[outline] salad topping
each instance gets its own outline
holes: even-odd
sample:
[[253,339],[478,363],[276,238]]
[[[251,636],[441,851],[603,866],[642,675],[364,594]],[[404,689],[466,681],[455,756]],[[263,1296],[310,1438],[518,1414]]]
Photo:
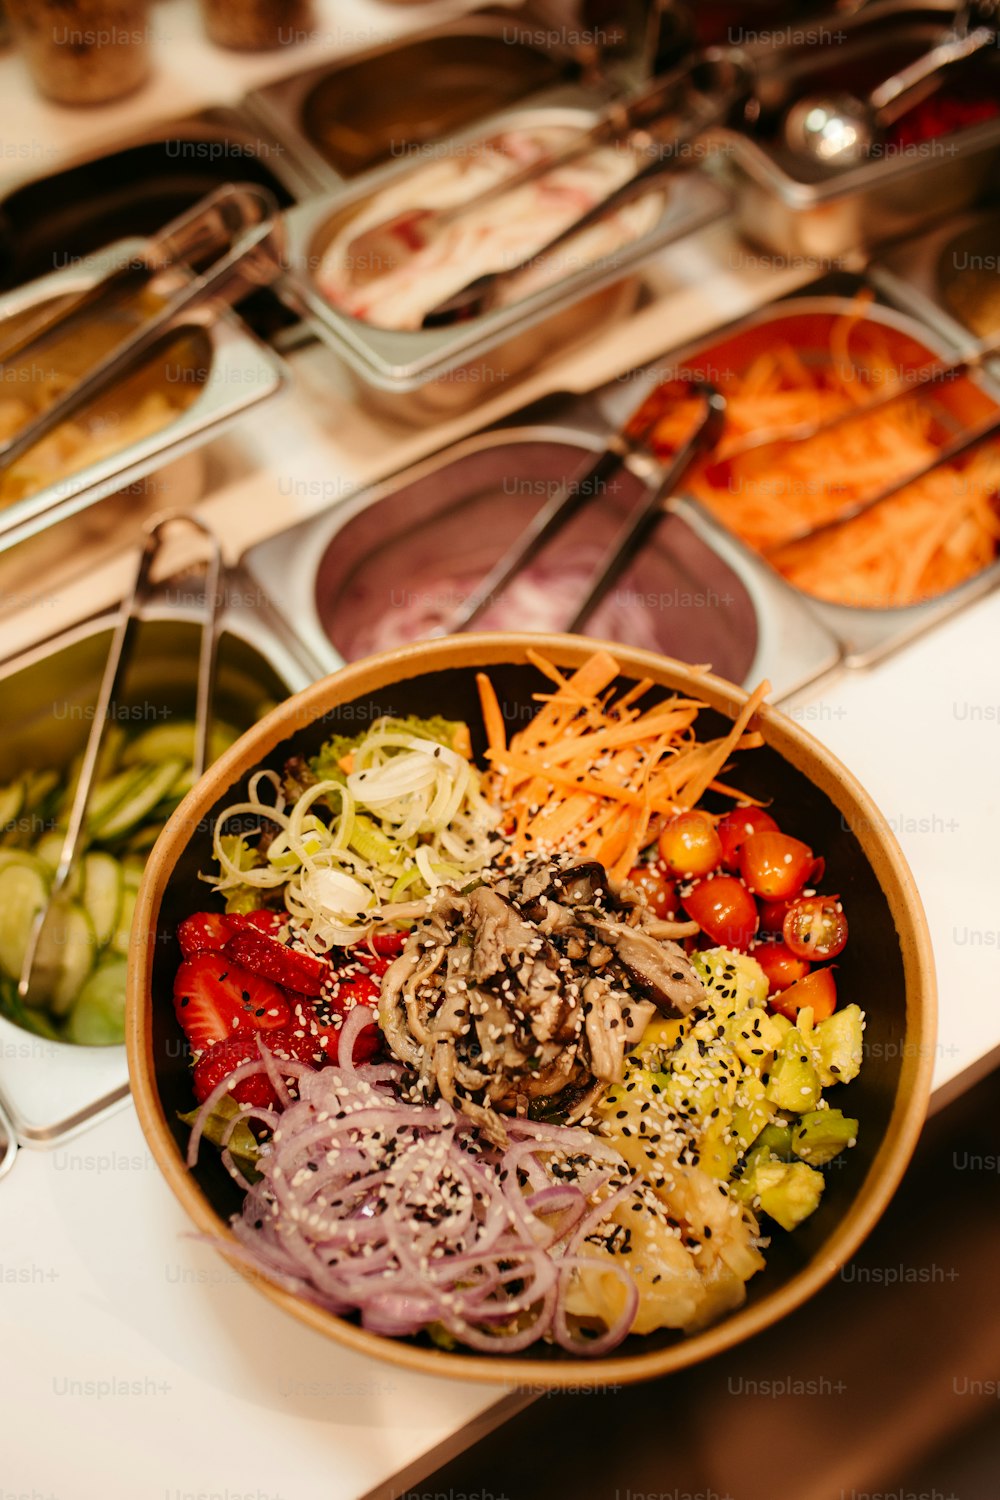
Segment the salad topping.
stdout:
[[[472,762],[466,728],[443,721],[381,721],[353,740],[333,739],[317,757],[253,777],[248,801],[226,810],[215,833],[228,912],[197,913],[181,924],[175,1010],[193,1050],[192,1166],[206,1136],[246,1194],[233,1226],[241,1256],[280,1284],[379,1333],[510,1354],[542,1341],[591,1356],[655,1328],[699,1329],[744,1300],[746,1282],[763,1267],[770,1224],[791,1231],[821,1203],[825,1166],[855,1141],[859,1123],[828,1102],[823,1090],[852,1081],[861,1066],[863,1015],[856,1005],[839,1006],[832,967],[849,936],[840,898],[817,893],[824,861],[749,799],[721,814],[699,804],[705,794],[740,797],[724,778],[731,753],[761,743],[752,721],[764,684],[721,740],[695,739],[696,702],[674,698],[643,708],[648,683],[614,697],[617,663],[601,651],[569,678],[538,659],[555,690],[508,746],[492,683],[480,679],[490,771],[484,780]],[[256,838],[225,833],[230,818],[250,812],[261,821]]]

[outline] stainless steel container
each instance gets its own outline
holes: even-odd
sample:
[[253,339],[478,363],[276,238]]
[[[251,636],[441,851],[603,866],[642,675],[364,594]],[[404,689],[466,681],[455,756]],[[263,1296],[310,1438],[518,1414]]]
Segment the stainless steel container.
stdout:
[[[6,782],[26,767],[64,767],[84,744],[115,617],[104,613],[0,664],[0,710],[6,728],[0,750],[0,782]],[[129,1094],[124,1046],[84,1047],[42,1039],[0,1016],[0,1094],[22,1146],[47,1147],[67,1138],[122,1103]],[[299,647],[253,585],[238,574],[229,578],[221,618],[215,703],[217,713],[241,729],[251,726],[263,701],[300,690],[318,675],[318,665]],[[141,624],[122,702],[142,721],[161,722],[173,713],[190,714],[197,670],[198,632],[191,605],[180,600],[158,606]]]
[[[447,604],[460,602],[462,585],[453,579],[478,580],[554,488],[602,448],[608,432],[607,410],[623,388],[616,383],[588,400],[572,396],[550,398],[397,474],[333,509],[249,549],[243,563],[325,668],[332,671],[380,644],[370,633],[376,622],[391,622],[400,610],[447,614]],[[681,515],[666,517],[637,562],[616,587],[609,610],[595,615],[591,633],[612,632],[623,641],[633,624],[643,645],[691,660],[710,661],[716,670],[746,683],[768,676],[779,699],[836,666],[839,652],[831,636],[765,566],[694,505],[683,504]],[[638,460],[562,534],[553,551],[563,559],[578,549],[600,555],[624,514],[644,494],[648,467]],[[553,616],[551,629],[566,622]],[[522,619],[516,628],[536,628]]]
[[[1000,162],[1000,117],[896,155],[887,155],[850,170],[809,180],[806,171],[779,144],[744,133],[719,132],[726,149],[717,157],[721,174],[733,190],[736,225],[751,241],[785,257],[804,257],[823,265],[841,262],[850,251],[865,251],[918,230],[930,222],[971,206],[995,180]],[[835,63],[839,87],[860,87],[855,78],[878,59],[882,75],[891,71],[897,57],[929,49],[944,36],[954,16],[945,7],[873,7],[860,11],[849,24],[836,15],[809,23],[834,39],[829,44],[794,49],[752,49],[762,73],[759,92],[770,115],[777,115],[798,96],[829,90],[822,80]],[[1000,91],[1000,49],[995,49],[983,63],[988,88]],[[872,25],[870,21],[884,12],[884,25]]]
[[[978,335],[960,315],[961,307],[954,297],[959,276],[966,271],[985,275],[1000,290],[1000,209],[990,211],[959,216],[913,240],[885,251],[868,269],[867,276],[884,295],[898,305],[907,305],[947,340],[963,347],[972,343]],[[991,372],[1000,374],[1000,356],[988,362]]]
[[455,132],[514,101],[553,85],[569,71],[570,52],[545,51],[518,39],[524,22],[518,11],[508,14],[483,11],[396,39],[275,81],[246,95],[242,108],[270,135],[283,142],[292,158],[322,186],[331,188],[407,151]]
[[[996,587],[1000,579],[1000,558],[963,584],[936,598],[913,605],[885,608],[863,608],[832,603],[813,596],[792,585],[733,534],[733,545],[748,556],[754,556],[775,582],[775,586],[798,599],[840,645],[846,665],[866,667]],[[850,299],[840,296],[817,296],[805,293],[771,305],[717,333],[671,353],[658,367],[708,372],[740,369],[741,359],[733,353],[735,344],[747,333],[758,329],[763,335],[791,317],[813,314],[832,315],[856,310]],[[940,358],[954,356],[957,342],[968,343],[968,337],[953,341],[901,309],[876,302],[866,309],[865,315]],[[985,372],[968,377],[980,393],[985,410],[1000,406],[1000,384]],[[942,420],[957,425],[947,406],[941,405]],[[796,352],[808,361],[810,350],[800,343]],[[905,288],[899,287],[900,300],[911,301]],[[691,501],[694,510],[703,511],[699,502]]]
[[[470,408],[489,392],[576,342],[592,338],[596,329],[631,310],[639,291],[638,268],[650,254],[722,217],[728,207],[726,193],[702,175],[691,171],[663,178],[663,209],[652,229],[615,252],[511,303],[491,309],[478,318],[441,329],[397,331],[373,326],[335,310],[317,287],[314,275],[332,238],[374,195],[397,183],[411,169],[410,161],[397,161],[365,175],[364,180],[296,206],[287,215],[290,261],[317,334],[342,357],[368,401],[400,419],[422,423]],[[456,154],[474,150],[503,130],[558,126],[585,127],[593,121],[603,99],[592,90],[573,87],[556,91],[450,139],[443,149]]]
[[[146,477],[164,464],[199,445],[256,404],[277,393],[285,381],[285,366],[234,315],[224,314],[207,330],[197,328],[134,379],[140,392],[159,390],[181,409],[166,424],[87,462],[68,474],[45,484],[0,508],[0,552]],[[141,249],[142,240],[127,240],[0,297],[0,321],[15,321],[40,305],[90,285]],[[44,349],[19,364],[12,362],[3,368],[3,395],[29,392],[36,374],[39,382],[51,377],[55,367]],[[128,419],[119,404],[120,386],[79,420],[85,424],[94,419],[98,436],[113,438],[114,426]]]

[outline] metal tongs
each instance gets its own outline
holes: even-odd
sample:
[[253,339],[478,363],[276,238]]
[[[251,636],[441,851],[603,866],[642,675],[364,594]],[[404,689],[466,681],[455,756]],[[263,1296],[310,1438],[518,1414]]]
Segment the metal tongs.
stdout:
[[[159,308],[76,381],[54,403],[0,445],[0,474],[49,433],[94,401],[185,326],[209,323],[252,291],[275,282],[283,273],[283,234],[277,201],[267,189],[253,185],[225,184],[145,242],[143,250],[89,288],[43,315],[0,351],[0,359],[4,364],[121,300],[122,296],[152,285],[162,273],[172,271],[190,276]],[[203,270],[189,274],[207,256],[215,255]]]
[[512,577],[526,568],[542,549],[636,452],[650,453],[646,444],[663,412],[664,398],[674,394],[679,401],[698,395],[703,407],[687,438],[671,458],[658,483],[628,517],[607,552],[573,618],[563,628],[574,633],[582,627],[642,547],[654,526],[658,523],[689,472],[718,441],[725,422],[726,403],[720,392],[708,382],[677,380],[661,383],[640,405],[583,474],[567,482],[535,516],[526,529],[446,625],[448,634],[468,629],[493,602]]
[[144,529],[144,541],[133,586],[123,600],[104,669],[58,863],[45,903],[34,916],[20,970],[18,993],[21,1001],[29,1003],[30,992],[40,975],[39,955],[45,956],[44,932],[76,867],[84,839],[86,816],[107,726],[131,658],[136,630],[152,591],[154,568],[167,533],[182,525],[194,529],[207,544],[204,593],[196,695],[196,725],[193,764],[195,778],[201,777],[206,765],[211,718],[222,561],[220,544],[212,531],[197,518],[181,513],[168,513],[152,519]]

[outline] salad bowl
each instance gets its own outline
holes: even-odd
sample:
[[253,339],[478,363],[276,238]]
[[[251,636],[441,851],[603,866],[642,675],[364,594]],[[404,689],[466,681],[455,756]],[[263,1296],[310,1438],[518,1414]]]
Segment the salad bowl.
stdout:
[[[192,1109],[191,1077],[171,996],[181,954],[176,935],[179,923],[207,906],[206,886],[198,877],[212,866],[214,822],[229,806],[245,802],[251,776],[265,767],[279,772],[291,756],[314,756],[334,732],[355,735],[382,716],[439,715],[469,724],[473,756],[481,763],[487,743],[477,692],[477,673],[489,674],[511,734],[530,719],[547,684],[531,657],[539,652],[558,668],[578,669],[593,655],[595,641],[571,636],[481,634],[415,644],[352,664],[286,701],[239,739],[195,786],[167,824],[152,853],[139,894],[128,980],[127,1047],[132,1086],[142,1130],[168,1184],[194,1223],[264,1294],[302,1322],[350,1349],[425,1373],[529,1387],[591,1386],[653,1378],[718,1354],[771,1324],[809,1299],[854,1254],[889,1202],[914,1149],[929,1096],[935,1028],[935,979],[926,922],[912,878],[885,818],[847,769],[800,725],[763,703],[750,721],[764,743],[738,759],[738,786],[826,859],[825,886],[837,892],[850,913],[851,940],[838,960],[837,986],[866,1013],[863,1067],[848,1089],[835,1088],[859,1122],[855,1149],[842,1152],[817,1210],[791,1233],[773,1235],[763,1269],[749,1281],[745,1303],[702,1331],[631,1333],[611,1352],[584,1357],[542,1342],[519,1354],[477,1352],[434,1344],[424,1335],[394,1338],[361,1326],[354,1316],[338,1316],[247,1265],[229,1226],[243,1195],[215,1152],[203,1150],[194,1168],[187,1165],[188,1128],[179,1117]],[[660,689],[701,700],[697,736],[724,735],[748,702],[747,693],[706,671],[643,651],[609,646],[625,683],[647,678]]]

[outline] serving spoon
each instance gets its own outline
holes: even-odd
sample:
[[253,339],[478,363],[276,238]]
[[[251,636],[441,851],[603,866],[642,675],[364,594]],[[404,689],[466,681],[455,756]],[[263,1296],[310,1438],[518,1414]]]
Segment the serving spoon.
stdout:
[[957,32],[876,87],[865,100],[846,93],[808,96],[792,105],[785,118],[783,134],[785,145],[798,156],[829,170],[845,170],[868,159],[884,131],[916,103],[929,96],[941,86],[943,71],[997,42],[996,28],[982,25],[971,31]]

